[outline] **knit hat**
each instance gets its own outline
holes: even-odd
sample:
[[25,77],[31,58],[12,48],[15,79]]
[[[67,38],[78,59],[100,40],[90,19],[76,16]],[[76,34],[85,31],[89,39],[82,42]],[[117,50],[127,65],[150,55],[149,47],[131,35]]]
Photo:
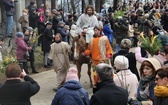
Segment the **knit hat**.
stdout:
[[26,30],[33,31],[33,28],[31,27],[27,27]]
[[66,82],[72,80],[80,81],[79,80],[77,73],[78,75],[78,73],[76,68],[74,67],[70,67],[70,68],[67,74],[66,78]]
[[21,37],[25,35],[21,32],[17,32],[16,36],[19,37]]
[[123,39],[121,42],[120,46],[122,47],[120,48],[127,49],[131,48],[132,43],[131,42],[129,39]]
[[46,25],[52,25],[52,22],[47,22]]
[[44,10],[40,8],[39,7],[38,12],[42,12]]
[[0,35],[0,41],[4,41],[5,38],[3,38],[5,37]]
[[30,5],[34,5],[35,3],[36,2],[32,1],[31,0]]
[[114,66],[118,69],[123,70],[124,69],[128,69],[129,65],[129,61],[128,60],[125,56],[122,55],[118,55],[114,60]]
[[66,24],[62,21],[60,21],[59,20],[58,25],[62,24]]
[[52,12],[56,12],[58,10],[54,9],[53,8]]

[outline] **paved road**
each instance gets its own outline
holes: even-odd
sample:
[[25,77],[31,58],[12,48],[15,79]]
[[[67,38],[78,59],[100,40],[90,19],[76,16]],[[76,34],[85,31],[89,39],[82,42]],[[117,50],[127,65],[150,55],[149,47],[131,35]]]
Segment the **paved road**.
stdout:
[[[40,90],[35,96],[31,97],[31,99],[32,105],[50,105],[53,98],[56,92],[55,93],[52,89],[54,88],[56,79],[56,72],[55,74],[54,70],[50,70],[37,74],[30,76],[32,77],[38,82],[41,88]],[[92,89],[90,87],[89,76],[88,78],[87,71],[87,66],[85,63],[82,67],[82,71],[81,75],[82,74],[80,82],[84,88],[88,91],[90,96],[91,96],[92,92]],[[74,66],[73,64],[72,66]]]
[[[50,105],[53,98],[55,94],[55,93],[52,89],[54,88],[56,79],[56,72],[55,74],[54,70],[50,70],[48,71],[47,71],[37,74],[30,76],[32,77],[38,82],[41,88],[39,92],[34,96],[31,99],[32,105]],[[90,97],[92,94],[92,89],[90,87],[89,76],[88,78],[87,71],[87,66],[85,63],[82,67],[81,79],[80,82],[83,87],[88,91]],[[135,52],[135,49],[133,48],[132,47],[131,52]],[[139,64],[137,64],[137,68],[139,68]],[[73,65],[72,65],[70,66],[75,66]]]

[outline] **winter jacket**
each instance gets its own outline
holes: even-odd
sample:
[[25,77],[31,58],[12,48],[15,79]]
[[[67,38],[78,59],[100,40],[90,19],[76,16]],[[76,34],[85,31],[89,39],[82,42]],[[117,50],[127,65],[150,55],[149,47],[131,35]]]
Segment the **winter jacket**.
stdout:
[[114,78],[114,81],[116,85],[124,88],[127,89],[127,90],[129,94],[129,98],[134,98],[132,99],[137,98],[134,96],[136,96],[138,85],[138,80],[136,75],[132,73],[129,69],[125,70],[122,70],[118,72]]
[[21,80],[19,79],[6,80],[4,84],[0,87],[0,105],[31,105],[30,98],[30,97],[34,95],[40,90],[40,86],[38,84],[35,80],[28,76],[25,76],[24,78],[25,82],[21,82]]
[[113,31],[108,24],[105,24],[103,28],[103,32],[108,38],[110,43],[114,42],[113,41],[113,36],[114,38],[113,33]]
[[126,90],[120,87],[116,86],[114,82],[112,81],[114,80],[107,80],[105,81],[104,81],[98,84],[97,87],[99,90],[92,96],[90,101],[90,105],[127,105],[128,98],[128,94]]
[[47,52],[51,51],[50,50],[50,45],[52,44],[53,40],[53,36],[52,29],[48,28],[47,27],[44,31],[44,33],[42,37],[43,37],[42,51]]
[[152,105],[167,105],[168,103],[168,97],[155,97],[154,100],[154,104]]
[[7,17],[8,16],[7,12],[11,12],[12,14],[9,16],[13,16],[14,14],[14,6],[15,8],[14,2],[7,0],[3,0],[4,5],[6,12]]
[[25,40],[21,37],[17,37],[15,40],[16,48],[16,56],[18,60],[24,60],[25,59],[24,56],[28,50],[31,50],[30,46],[29,48],[28,45],[23,41]]
[[140,79],[139,75],[136,65],[136,61],[135,54],[131,52],[128,51],[130,50],[122,49],[117,52],[119,53],[115,53],[113,56],[113,66],[114,64],[114,59],[119,55],[123,55],[128,58],[129,62],[129,68],[133,74],[134,73],[137,77],[139,81]]
[[[72,80],[68,81],[57,91],[57,92],[53,100],[52,99],[52,104],[50,105],[89,105],[89,97],[87,92],[84,88],[83,89],[81,85],[78,81]],[[86,104],[83,103],[85,102]]]
[[60,33],[62,37],[62,41],[68,42],[67,36],[69,35],[69,31],[68,33],[64,28],[65,27],[60,27],[60,25],[57,29],[57,33]]

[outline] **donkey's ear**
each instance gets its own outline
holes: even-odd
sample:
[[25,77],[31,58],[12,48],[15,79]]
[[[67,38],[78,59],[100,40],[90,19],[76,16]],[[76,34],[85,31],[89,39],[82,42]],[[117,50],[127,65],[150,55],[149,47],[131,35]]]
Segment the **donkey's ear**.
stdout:
[[78,35],[78,38],[81,38],[81,35]]

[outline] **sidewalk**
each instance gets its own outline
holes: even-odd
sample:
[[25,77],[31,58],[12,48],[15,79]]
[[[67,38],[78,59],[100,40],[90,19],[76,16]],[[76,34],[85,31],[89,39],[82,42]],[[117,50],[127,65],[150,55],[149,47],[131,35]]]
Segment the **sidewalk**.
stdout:
[[[54,70],[47,70],[49,71],[42,72],[38,74],[32,75],[30,76],[33,78],[39,83],[40,87],[41,87],[39,92],[35,95],[32,98],[31,96],[31,101],[32,105],[51,105],[52,99],[53,99],[56,92],[55,93],[52,89],[54,88],[56,79],[56,72],[55,74]],[[80,82],[83,88],[84,87],[88,92],[90,97],[92,94],[92,89],[90,87],[89,76],[88,78],[87,71],[87,66],[85,63],[82,67],[81,79]],[[73,64],[72,66],[74,66]]]

